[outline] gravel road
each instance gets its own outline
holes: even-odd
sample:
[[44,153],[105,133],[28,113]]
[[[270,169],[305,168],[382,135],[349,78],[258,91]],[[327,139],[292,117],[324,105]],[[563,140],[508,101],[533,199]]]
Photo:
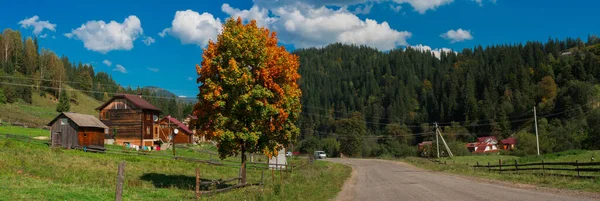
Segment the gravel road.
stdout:
[[558,190],[551,192],[551,190],[536,190],[534,186],[518,185],[507,185],[492,183],[477,179],[420,169],[406,163],[372,159],[327,159],[328,161],[347,164],[353,167],[352,177],[346,181],[342,190],[337,196],[336,200],[366,200],[370,201],[381,200],[401,200],[430,201],[434,200],[479,201],[507,200],[522,201],[536,200],[543,201],[575,201],[594,200],[598,198],[598,194],[578,193],[574,191]]

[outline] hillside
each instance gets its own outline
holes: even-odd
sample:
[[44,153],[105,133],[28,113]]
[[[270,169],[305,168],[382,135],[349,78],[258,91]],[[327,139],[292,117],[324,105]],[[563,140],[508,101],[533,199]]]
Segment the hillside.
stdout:
[[397,155],[402,146],[412,146],[419,142],[433,139],[434,122],[438,122],[441,130],[450,142],[471,142],[478,136],[495,136],[500,139],[518,136],[529,140],[533,134],[533,110],[536,106],[544,153],[571,149],[600,148],[592,142],[599,138],[600,134],[592,123],[596,123],[598,112],[593,111],[600,95],[600,54],[598,37],[590,36],[587,41],[569,38],[564,40],[550,39],[546,42],[535,41],[519,44],[496,45],[485,47],[479,46],[452,53],[442,53],[439,58],[431,53],[411,48],[383,52],[369,47],[335,44],[320,48],[299,49],[294,52],[300,57],[300,67],[303,111],[298,124],[302,129],[301,138],[333,138],[341,143],[343,152],[345,146],[353,146],[349,155],[376,156],[384,154]]
[[[44,97],[37,93],[33,93],[32,96],[32,103],[30,104],[22,103],[0,104],[0,118],[3,122],[18,123],[34,127],[40,127],[44,126],[58,114],[56,111],[57,98],[47,92]],[[79,91],[73,90],[69,85],[63,85],[67,91],[68,89],[71,100],[71,112],[74,112],[93,115],[97,115],[95,108],[101,105],[101,102]]]

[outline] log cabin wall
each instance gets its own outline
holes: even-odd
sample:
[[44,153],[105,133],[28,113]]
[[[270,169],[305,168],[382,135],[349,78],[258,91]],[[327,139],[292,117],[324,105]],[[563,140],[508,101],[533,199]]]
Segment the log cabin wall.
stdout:
[[78,139],[79,145],[84,146],[85,146],[95,145],[104,147],[104,129],[102,128],[80,128],[78,132]]
[[142,143],[143,126],[142,115],[142,110],[129,102],[129,101],[123,98],[121,99],[116,99],[100,111],[100,120],[109,127],[109,134],[106,135],[107,138],[115,138],[115,142],[118,144],[122,144],[128,141],[130,144],[141,145]]

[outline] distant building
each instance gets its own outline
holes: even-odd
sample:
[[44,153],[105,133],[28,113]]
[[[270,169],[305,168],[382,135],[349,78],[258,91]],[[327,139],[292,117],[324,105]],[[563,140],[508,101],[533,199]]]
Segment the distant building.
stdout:
[[46,125],[51,127],[50,131],[51,145],[54,147],[61,147],[69,149],[91,147],[95,149],[104,151],[104,147],[105,133],[107,133],[108,127],[94,116],[90,115],[67,112],[63,112],[56,117]]
[[160,120],[158,123],[160,126],[159,136],[162,141],[166,142],[170,142],[173,135],[173,130],[176,129],[179,131],[177,135],[175,135],[175,143],[178,144],[192,143],[194,142],[193,138],[194,134],[187,126],[175,118],[171,117],[172,116],[167,116]]
[[495,136],[487,136],[485,137],[479,137],[475,143],[468,143],[465,145],[470,152],[475,153],[483,153],[498,152],[499,150],[497,146],[498,142]]
[[500,141],[500,147],[504,150],[514,150],[516,145],[516,139],[512,137],[510,137],[505,139],[504,139]]
[[149,103],[140,96],[128,94],[120,94],[115,96],[95,110],[99,110],[99,119],[109,127],[109,133],[105,136],[107,141],[122,145],[152,146],[157,145],[160,140],[158,134],[158,124],[156,124],[154,120],[158,120],[158,115],[162,112],[158,108]]

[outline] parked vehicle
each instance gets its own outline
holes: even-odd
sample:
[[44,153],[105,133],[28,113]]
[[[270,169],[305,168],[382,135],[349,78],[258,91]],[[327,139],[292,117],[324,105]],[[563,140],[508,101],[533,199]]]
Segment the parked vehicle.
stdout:
[[292,156],[292,152],[286,152],[285,156],[286,154],[286,157],[291,157]]
[[327,157],[326,158],[326,153],[323,151],[315,151],[314,154],[315,159],[326,159]]

